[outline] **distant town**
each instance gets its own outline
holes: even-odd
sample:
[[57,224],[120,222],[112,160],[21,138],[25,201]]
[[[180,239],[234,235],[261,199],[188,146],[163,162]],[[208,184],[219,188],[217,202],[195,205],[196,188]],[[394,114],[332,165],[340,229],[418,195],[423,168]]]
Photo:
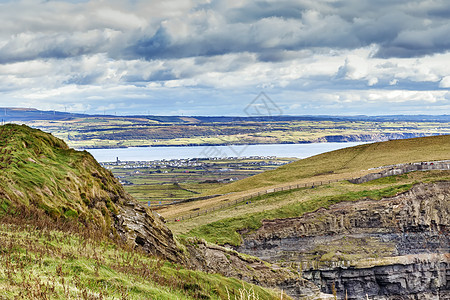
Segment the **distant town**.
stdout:
[[276,168],[296,160],[292,158],[278,158],[274,156],[252,156],[241,158],[236,157],[181,159],[145,161],[121,161],[118,156],[114,162],[104,162],[100,164],[105,168],[112,171],[116,178],[124,185],[126,190],[138,200],[145,201],[150,205],[154,203],[162,204],[193,197],[226,184]]

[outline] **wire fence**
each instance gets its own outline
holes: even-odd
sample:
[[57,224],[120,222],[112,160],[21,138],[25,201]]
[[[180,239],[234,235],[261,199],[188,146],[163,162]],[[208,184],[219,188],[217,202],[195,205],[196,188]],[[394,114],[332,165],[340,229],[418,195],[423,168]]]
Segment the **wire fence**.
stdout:
[[334,179],[336,180],[320,181],[308,183],[285,186],[281,187],[273,188],[249,194],[229,201],[229,199],[222,200],[228,202],[206,209],[199,209],[189,214],[174,218],[166,219],[166,222],[176,222],[185,220],[189,219],[203,215],[232,206],[245,202],[248,204],[250,203],[251,199],[264,195],[270,194],[283,191],[286,191],[303,188],[313,188],[319,186],[325,185],[340,181],[348,180],[350,179]]
[[404,164],[403,167],[393,169],[378,173],[375,177],[367,176],[344,179],[339,179],[323,181],[319,181],[301,184],[290,185],[281,187],[273,188],[249,194],[232,200],[226,199],[222,200],[228,202],[206,209],[199,209],[188,214],[174,218],[166,219],[166,222],[177,222],[186,220],[220,210],[245,202],[250,205],[252,199],[260,196],[278,192],[304,188],[312,188],[341,181],[347,181],[355,183],[362,183],[380,178],[394,175],[398,175],[415,171],[442,170],[450,170],[450,161],[441,161],[439,162],[424,162],[412,164]]

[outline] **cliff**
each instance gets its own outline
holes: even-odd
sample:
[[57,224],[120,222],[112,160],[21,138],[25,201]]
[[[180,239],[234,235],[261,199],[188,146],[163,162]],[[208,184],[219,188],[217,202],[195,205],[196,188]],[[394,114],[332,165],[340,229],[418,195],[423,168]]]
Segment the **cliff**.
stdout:
[[362,299],[368,296],[371,299],[449,299],[450,285],[450,237],[449,233],[450,219],[450,182],[419,183],[410,190],[397,196],[380,200],[363,200],[356,202],[343,202],[333,205],[327,209],[323,208],[298,218],[267,220],[263,221],[262,227],[252,233],[245,236],[243,244],[237,250],[266,260],[296,267],[303,272],[304,277],[311,280],[321,287],[323,292],[331,293],[334,288],[341,298],[347,293],[348,299]]

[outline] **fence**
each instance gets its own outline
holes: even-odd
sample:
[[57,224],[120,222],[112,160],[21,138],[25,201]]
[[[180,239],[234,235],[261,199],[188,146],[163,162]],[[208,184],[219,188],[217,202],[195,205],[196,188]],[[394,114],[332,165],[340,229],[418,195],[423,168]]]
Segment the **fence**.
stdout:
[[292,185],[281,187],[268,189],[263,191],[256,192],[242,197],[228,201],[228,199],[224,199],[223,201],[227,201],[229,202],[216,206],[212,207],[208,209],[201,210],[182,216],[176,218],[166,219],[166,222],[175,222],[190,219],[198,216],[205,215],[214,211],[220,210],[244,202],[263,195],[284,191],[292,190],[302,188],[314,188],[314,187],[328,184],[349,179],[335,179],[337,180],[320,181],[309,183]]
[[189,219],[203,215],[235,205],[236,205],[260,196],[277,192],[309,187],[310,188],[345,180],[357,184],[384,177],[392,176],[420,170],[424,171],[431,170],[450,170],[450,161],[441,161],[439,162],[425,162],[410,164],[397,165],[397,168],[388,170],[382,172],[369,174],[361,177],[346,179],[339,179],[292,185],[281,187],[268,189],[264,191],[257,192],[229,201],[226,199],[223,200],[228,202],[208,209],[200,210],[176,218],[166,219],[166,222],[175,222]]

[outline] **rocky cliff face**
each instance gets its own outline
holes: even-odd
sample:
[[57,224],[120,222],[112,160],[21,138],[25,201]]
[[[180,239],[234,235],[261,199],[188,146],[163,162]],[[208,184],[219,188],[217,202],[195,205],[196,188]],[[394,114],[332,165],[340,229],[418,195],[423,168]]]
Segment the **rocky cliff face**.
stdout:
[[[294,266],[303,271],[305,277],[311,280],[321,287],[323,292],[332,292],[333,286],[341,298],[347,293],[348,299],[364,299],[366,295],[373,299],[447,299],[450,283],[449,253],[450,247],[449,225],[450,221],[450,181],[416,185],[409,191],[398,196],[377,201],[367,200],[356,202],[343,202],[298,218],[264,221],[262,227],[252,234],[245,236],[243,245],[236,250],[272,261]],[[398,261],[399,256],[405,258]]]
[[202,241],[195,240],[187,247],[191,263],[195,264],[198,269],[207,272],[219,273],[228,277],[233,277],[255,284],[265,287],[276,287],[282,290],[288,295],[297,299],[311,300],[328,299],[333,299],[331,295],[322,293],[318,287],[312,283],[302,278],[296,273],[284,268],[275,265],[271,265],[257,258],[241,254],[236,251]]
[[384,133],[362,134],[335,135],[328,135],[313,141],[314,142],[377,142],[391,140],[400,139],[404,139],[436,135],[440,134],[429,134],[408,132],[406,133]]
[[304,277],[319,285],[325,292],[332,293],[334,289],[341,297],[347,294],[347,299],[408,299],[427,300],[450,299],[450,291],[449,276],[450,264],[448,255],[425,254],[401,257],[395,259],[391,259],[387,265],[376,265],[371,267],[325,268],[314,270],[309,270],[304,273]]

